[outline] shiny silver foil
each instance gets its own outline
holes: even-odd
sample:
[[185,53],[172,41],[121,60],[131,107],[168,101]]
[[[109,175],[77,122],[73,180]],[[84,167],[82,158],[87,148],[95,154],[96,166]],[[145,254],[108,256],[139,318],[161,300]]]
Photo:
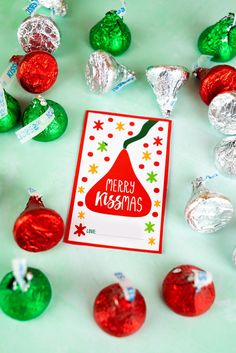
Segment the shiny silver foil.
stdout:
[[155,95],[156,95],[157,101],[160,107],[161,112],[164,117],[169,117],[177,100],[177,94],[179,90],[185,83],[189,77],[189,72],[186,68],[179,66],[156,66],[147,68],[146,75],[147,79],[153,90]]
[[236,137],[232,136],[233,137],[228,137],[219,142],[216,146],[214,151],[215,157],[215,164],[217,169],[222,173],[228,176],[235,177],[236,175]]
[[232,260],[234,265],[236,265],[236,247],[235,247],[232,254]]
[[122,88],[136,79],[135,73],[129,70],[124,66],[120,64],[115,60],[113,56],[103,51],[99,50],[92,53],[89,58],[88,62],[86,66],[86,78],[87,84],[91,91],[99,94],[103,94],[108,92],[112,90],[116,91]]
[[185,211],[185,218],[187,222],[193,230],[202,233],[212,233],[217,231],[226,226],[231,220],[233,216],[234,211],[233,206],[230,200],[223,195],[207,189],[203,184],[202,178],[197,178],[193,183],[193,192],[192,196],[186,206]]
[[228,93],[223,93],[216,96],[211,102],[209,106],[208,115],[209,119],[211,123],[216,129],[225,134],[231,135],[236,134],[236,92],[226,92]]
[[23,22],[19,28],[17,34],[18,40],[23,49],[26,53],[34,51],[46,51],[51,53],[57,50],[60,44],[60,33],[58,28],[54,21],[48,17],[39,15],[34,15],[34,16],[26,18]]
[[64,0],[39,0],[39,3],[43,6],[47,8],[52,9],[54,14],[57,16],[65,16],[67,12],[67,6]]

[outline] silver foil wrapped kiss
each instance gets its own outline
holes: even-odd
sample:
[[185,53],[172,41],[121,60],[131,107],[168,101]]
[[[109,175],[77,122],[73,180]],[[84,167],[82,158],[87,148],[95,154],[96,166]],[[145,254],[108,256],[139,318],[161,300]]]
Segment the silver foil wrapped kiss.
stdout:
[[236,92],[228,92],[222,93],[217,95],[211,102],[209,106],[208,112],[208,116],[211,123],[216,129],[225,134],[230,135],[236,134]]
[[64,0],[39,0],[40,4],[43,6],[52,10],[54,15],[59,16],[65,16],[67,11],[67,6]]
[[189,71],[185,68],[181,66],[156,66],[147,68],[146,72],[146,76],[149,83],[153,89],[155,96],[156,94],[157,101],[160,107],[161,112],[164,117],[169,117],[177,100],[177,94],[179,90],[185,83],[189,77]]
[[215,157],[215,163],[216,167],[219,171],[227,176],[234,177],[236,177],[236,138],[235,136],[231,136],[224,139],[217,144],[214,151]]
[[52,53],[57,50],[60,44],[60,34],[59,30],[57,26],[53,20],[46,16],[38,15],[34,15],[34,16],[26,18],[20,26],[17,33],[18,40],[23,50],[27,53],[34,51],[46,51]]
[[234,210],[233,206],[231,202],[228,198],[221,194],[214,191],[211,191],[205,187],[204,183],[202,178],[197,178],[193,183],[193,194],[186,206],[185,211],[185,218],[187,222],[193,230],[202,233],[212,233],[217,231],[226,226],[231,220],[233,216]]
[[87,84],[91,91],[95,93],[102,94],[106,93],[110,91],[117,91],[119,90],[136,79],[135,72],[128,70],[125,66],[120,64],[115,60],[113,56],[103,51],[99,50],[92,53],[89,58],[86,68],[86,78]]

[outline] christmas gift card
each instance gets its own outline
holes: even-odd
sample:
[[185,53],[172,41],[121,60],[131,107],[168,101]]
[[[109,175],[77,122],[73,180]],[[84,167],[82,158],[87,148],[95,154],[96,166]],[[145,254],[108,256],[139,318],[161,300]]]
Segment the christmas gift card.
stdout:
[[165,206],[167,187],[171,124],[170,120],[159,118],[151,118],[92,111],[88,111],[86,114],[80,148],[65,238],[65,242],[73,244],[114,248],[157,253],[162,253],[162,242]]

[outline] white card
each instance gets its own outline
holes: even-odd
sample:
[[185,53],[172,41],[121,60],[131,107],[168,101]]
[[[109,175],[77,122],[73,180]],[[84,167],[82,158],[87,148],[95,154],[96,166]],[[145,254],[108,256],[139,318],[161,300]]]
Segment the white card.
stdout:
[[65,243],[93,246],[158,253],[162,253],[162,245],[165,205],[166,200],[170,143],[171,121],[166,119],[141,117],[92,111],[88,111],[86,114],[78,159],[65,239]]

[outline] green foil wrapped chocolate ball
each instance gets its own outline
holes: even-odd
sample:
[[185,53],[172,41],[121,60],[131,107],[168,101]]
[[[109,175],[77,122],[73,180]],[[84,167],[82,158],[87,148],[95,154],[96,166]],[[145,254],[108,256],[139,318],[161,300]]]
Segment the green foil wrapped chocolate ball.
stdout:
[[8,273],[3,279],[0,284],[0,306],[3,312],[7,315],[17,320],[24,321],[33,319],[37,317],[42,314],[47,307],[51,299],[51,287],[49,282],[46,276],[39,270],[32,268],[28,268],[27,273],[28,277],[30,274],[30,280],[28,280],[28,288],[24,292],[19,286],[14,277],[13,272]]
[[19,105],[18,101],[4,90],[5,97],[8,111],[8,114],[4,117],[0,119],[0,133],[3,132],[5,132],[9,130],[15,126],[20,119],[21,113],[20,105]]
[[63,107],[59,104],[51,100],[46,100],[45,106],[39,98],[35,98],[26,109],[23,115],[23,126],[27,125],[39,117],[46,112],[49,107],[53,108],[55,117],[53,121],[45,128],[45,130],[38,134],[34,139],[35,140],[43,142],[46,142],[54,140],[60,137],[65,131],[67,127],[68,123],[68,118],[66,113]]
[[201,34],[198,40],[198,47],[201,53],[206,55],[213,56],[213,61],[221,62],[225,62],[231,60],[236,54],[236,28],[234,22],[234,14],[230,13],[229,15],[223,18],[215,24],[205,29]]
[[90,41],[91,45],[95,50],[100,49],[109,53],[113,55],[119,55],[125,52],[129,48],[131,41],[131,34],[129,29],[127,25],[123,22],[123,18],[118,15],[115,10],[106,13],[105,17],[93,27],[90,31]]

